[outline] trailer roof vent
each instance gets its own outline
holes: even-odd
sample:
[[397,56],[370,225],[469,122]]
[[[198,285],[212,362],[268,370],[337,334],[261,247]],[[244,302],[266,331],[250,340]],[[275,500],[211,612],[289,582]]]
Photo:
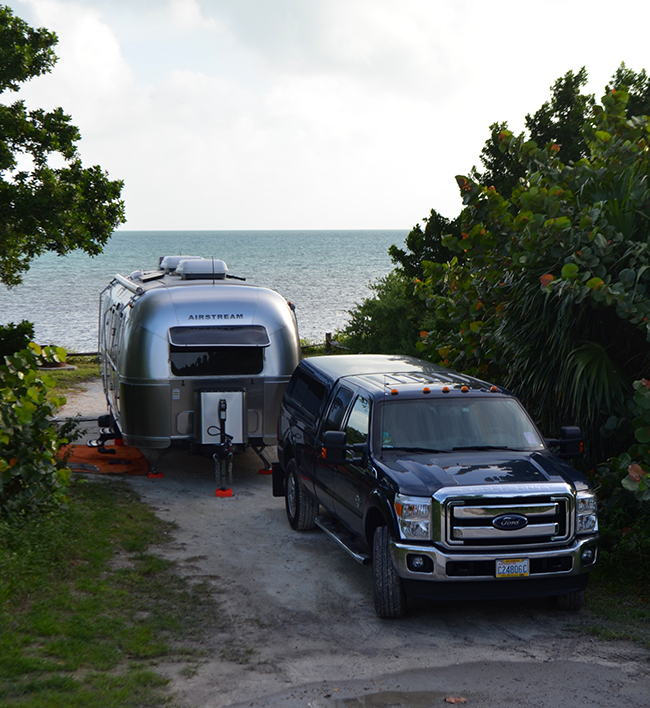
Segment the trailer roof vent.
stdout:
[[203,257],[186,255],[175,255],[171,256],[164,256],[159,258],[159,268],[167,273],[172,273],[176,270],[181,261],[186,260],[202,260]]
[[175,272],[180,275],[182,279],[188,280],[195,279],[225,279],[228,271],[228,267],[224,261],[215,259],[203,259],[199,260],[185,260],[180,262]]

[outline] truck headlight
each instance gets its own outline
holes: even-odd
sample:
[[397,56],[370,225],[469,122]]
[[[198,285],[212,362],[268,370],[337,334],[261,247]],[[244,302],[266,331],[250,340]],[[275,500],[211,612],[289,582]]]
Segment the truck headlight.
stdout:
[[597,502],[595,494],[588,492],[579,492],[577,496],[576,521],[576,534],[592,534],[598,531],[597,506]]
[[419,497],[410,497],[399,494],[397,494],[394,501],[394,507],[397,515],[400,532],[402,539],[425,540],[430,540],[431,536],[430,532],[431,524],[431,499]]

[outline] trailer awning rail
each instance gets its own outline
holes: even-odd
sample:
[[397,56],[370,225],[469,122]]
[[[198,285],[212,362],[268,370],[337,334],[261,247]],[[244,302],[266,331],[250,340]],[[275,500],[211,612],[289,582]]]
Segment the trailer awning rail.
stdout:
[[205,326],[173,327],[169,329],[169,340],[174,347],[237,346],[266,347],[270,345],[270,341],[266,328],[260,325],[242,325],[238,326]]

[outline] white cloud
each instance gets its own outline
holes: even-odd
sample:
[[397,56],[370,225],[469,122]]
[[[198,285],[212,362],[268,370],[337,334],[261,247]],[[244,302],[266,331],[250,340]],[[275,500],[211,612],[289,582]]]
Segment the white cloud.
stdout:
[[16,0],[11,6],[33,25],[45,25],[59,34],[59,62],[52,74],[32,81],[23,93],[33,105],[62,105],[82,132],[81,152],[84,162],[101,164],[114,177],[124,178],[129,228],[408,228],[434,206],[448,216],[455,216],[461,206],[453,177],[476,164],[491,121],[508,120],[514,130],[521,130],[526,112],[534,112],[549,95],[549,85],[568,70],[588,66],[597,95],[622,59],[638,71],[646,61],[643,23],[629,24],[624,32],[612,32],[602,13],[603,2],[545,0],[534,7],[510,0],[496,4],[473,0],[119,0]]
[[454,6],[444,3],[436,5],[426,0],[401,0],[398,10],[393,0],[375,0],[370,9],[367,0],[337,0],[324,4],[323,47],[332,63],[347,74],[358,71],[363,78],[393,89],[430,90],[444,82],[449,82],[453,75],[461,70],[462,53],[456,51],[450,30],[456,14]]
[[66,112],[72,114],[73,121],[80,129],[84,140],[81,145],[82,152],[96,141],[118,138],[114,129],[120,124],[126,107],[133,105],[136,93],[130,68],[122,56],[119,43],[114,33],[97,11],[59,0],[29,0],[34,18],[34,24],[52,29],[57,33],[59,41],[55,49],[58,60],[51,74],[34,79],[20,92],[30,105],[48,108],[62,106]]
[[201,6],[197,0],[170,0],[168,7],[171,21],[176,26],[178,26],[185,30],[192,29],[199,29],[216,30],[219,26],[213,17],[206,17],[203,13]]

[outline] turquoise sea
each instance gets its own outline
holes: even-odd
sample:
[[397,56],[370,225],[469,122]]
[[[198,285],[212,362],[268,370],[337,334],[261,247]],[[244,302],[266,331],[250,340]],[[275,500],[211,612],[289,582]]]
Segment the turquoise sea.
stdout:
[[313,343],[323,342],[326,332],[334,332],[345,325],[350,309],[370,295],[368,284],[390,271],[392,266],[387,250],[391,244],[402,245],[408,232],[404,230],[341,231],[117,231],[99,256],[91,258],[80,252],[63,257],[48,253],[35,260],[22,285],[11,289],[0,286],[0,323],[26,319],[35,323],[36,339],[41,344],[56,343],[72,352],[96,351],[99,294],[117,272],[126,276],[136,269],[156,269],[159,256],[180,254],[219,258],[227,263],[230,273],[276,290],[295,305],[301,338]]

